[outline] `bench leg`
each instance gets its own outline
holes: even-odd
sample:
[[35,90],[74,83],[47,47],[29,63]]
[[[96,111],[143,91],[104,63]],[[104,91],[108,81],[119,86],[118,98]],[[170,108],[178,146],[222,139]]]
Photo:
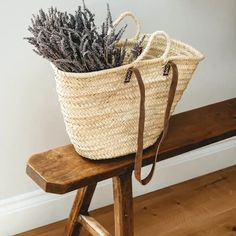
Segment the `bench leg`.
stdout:
[[115,236],[133,236],[134,234],[133,213],[133,207],[132,186],[132,172],[129,172],[119,176],[113,177],[113,186],[114,204],[114,208],[115,228]]
[[80,232],[81,228],[81,226],[78,221],[78,218],[80,214],[87,215],[88,213],[88,209],[90,205],[96,186],[96,184],[94,184],[82,188],[78,190],[71,210],[70,215],[67,222],[65,230],[66,232],[66,236],[78,236]]

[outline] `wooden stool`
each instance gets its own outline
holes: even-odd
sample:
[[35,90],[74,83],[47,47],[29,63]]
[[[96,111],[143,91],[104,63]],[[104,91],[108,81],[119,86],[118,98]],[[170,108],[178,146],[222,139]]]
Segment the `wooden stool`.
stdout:
[[[80,157],[75,151],[72,145],[62,146],[43,153],[37,154],[30,158],[27,165],[27,173],[44,191],[52,193],[63,194],[78,189],[76,197],[67,223],[65,236],[78,236],[82,226],[93,235],[102,236],[112,235],[93,218],[89,216],[88,210],[97,182],[111,178],[113,179],[114,204],[115,232],[115,236],[130,236],[134,235],[132,185],[132,173],[134,166],[134,154],[121,158],[103,161],[93,161]],[[163,160],[188,151],[231,137],[236,135],[236,98],[211,105],[186,112],[172,116],[168,135],[161,149],[158,161]],[[143,165],[145,166],[151,164],[155,154],[155,148],[151,147],[145,150]]]

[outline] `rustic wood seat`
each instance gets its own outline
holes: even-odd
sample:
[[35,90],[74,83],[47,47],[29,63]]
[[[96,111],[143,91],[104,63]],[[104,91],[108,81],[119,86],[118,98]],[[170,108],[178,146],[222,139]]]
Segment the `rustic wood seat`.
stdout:
[[[116,159],[101,161],[93,161],[80,157],[75,151],[72,145],[68,145],[57,148],[32,156],[27,163],[27,173],[44,191],[52,193],[63,194],[78,189],[77,195],[73,205],[66,229],[66,235],[78,235],[82,225],[93,235],[110,235],[99,223],[89,216],[88,210],[97,182],[113,177],[114,204],[115,216],[115,234],[118,235],[128,236],[133,235],[132,196],[132,182],[131,177],[134,166],[134,155],[130,155]],[[171,117],[168,134],[161,148],[158,161],[163,160],[188,151],[228,138],[236,135],[236,98],[228,100],[196,109],[178,114]],[[155,153],[154,147],[149,147],[145,152],[143,166],[149,165],[153,160]]]

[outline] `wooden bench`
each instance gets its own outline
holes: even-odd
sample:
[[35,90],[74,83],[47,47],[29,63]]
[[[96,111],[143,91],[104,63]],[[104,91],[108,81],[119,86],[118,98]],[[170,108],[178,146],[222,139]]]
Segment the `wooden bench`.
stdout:
[[[93,235],[103,236],[111,234],[93,218],[89,216],[88,210],[95,189],[98,182],[109,178],[113,178],[114,206],[115,230],[115,236],[133,236],[133,209],[132,186],[132,173],[134,166],[134,155],[130,155],[116,159],[103,161],[92,161],[79,156],[75,151],[72,145],[62,146],[33,156],[29,160],[27,166],[27,173],[44,191],[52,193],[63,194],[78,189],[77,193],[66,227],[65,235],[70,236],[78,235],[82,226]],[[161,148],[158,161],[160,161],[191,150],[231,137],[236,135],[236,98],[196,109],[178,114],[171,117],[169,131],[165,141]],[[151,147],[145,150],[143,166],[151,164],[155,154],[155,148]]]

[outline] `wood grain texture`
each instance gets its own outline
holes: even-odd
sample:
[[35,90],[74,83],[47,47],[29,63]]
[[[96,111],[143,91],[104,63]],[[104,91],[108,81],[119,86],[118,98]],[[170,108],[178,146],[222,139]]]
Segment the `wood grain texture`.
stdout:
[[[134,199],[134,235],[137,236],[210,236],[236,236],[236,166],[232,167],[190,180],[183,183],[160,190],[144,195]],[[64,230],[65,220],[51,225],[43,227],[24,233],[17,236],[64,236]],[[91,212],[90,214],[95,218],[114,235],[113,206],[109,206]],[[81,230],[81,236],[88,236],[89,234]]]
[[81,224],[78,223],[78,218],[80,214],[86,214],[88,213],[88,209],[90,205],[96,186],[96,184],[93,184],[82,188],[78,190],[67,222],[65,229],[65,235],[68,236],[78,236],[81,229]]
[[128,172],[120,176],[113,177],[113,186],[114,208],[114,212],[115,232],[115,236],[133,236],[134,234],[133,212],[133,206],[132,185],[132,172]]
[[[94,236],[111,236],[111,234],[99,223],[92,217],[90,216],[80,215],[79,218],[79,222],[87,232]],[[76,236],[78,236],[77,234]]]
[[[108,178],[123,174],[128,170],[132,170],[134,166],[134,155],[130,155],[112,160],[101,161],[93,161],[79,156],[75,151],[72,145],[68,145],[62,147],[56,148],[43,153],[37,154],[30,158],[27,165],[27,173],[39,186],[47,192],[57,193],[62,194]],[[160,161],[174,156],[209,144],[218,141],[231,137],[236,135],[236,98],[228,100],[175,115],[171,117],[169,132],[161,148],[158,161]],[[154,147],[151,147],[145,150],[143,166],[152,163],[155,153]]]

